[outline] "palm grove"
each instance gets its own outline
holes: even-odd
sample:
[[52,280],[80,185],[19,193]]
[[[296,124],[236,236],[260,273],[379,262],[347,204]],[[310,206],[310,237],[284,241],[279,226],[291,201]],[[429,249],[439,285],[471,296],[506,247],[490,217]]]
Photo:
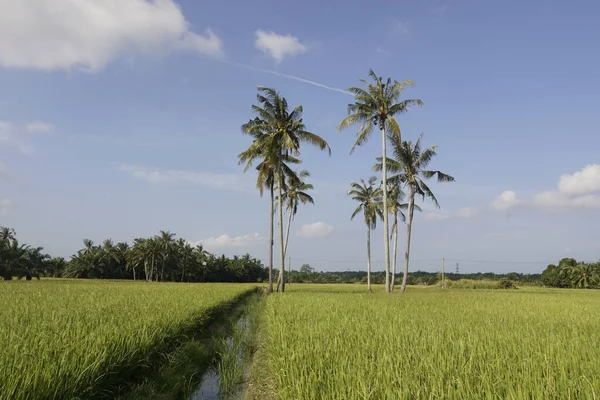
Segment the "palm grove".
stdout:
[[[393,291],[395,282],[399,220],[406,222],[406,241],[403,276],[401,290],[405,292],[409,265],[411,232],[414,210],[421,210],[414,202],[417,195],[430,198],[438,208],[438,200],[424,181],[435,176],[440,183],[454,181],[453,177],[436,170],[426,168],[436,154],[435,146],[421,150],[421,135],[416,142],[403,141],[399,124],[395,117],[406,112],[413,106],[422,106],[422,101],[418,99],[400,99],[404,89],[415,85],[412,81],[383,80],[370,69],[369,80],[360,79],[364,87],[352,87],[347,90],[354,96],[354,102],[348,105],[348,116],[337,126],[340,131],[358,124],[356,140],[351,152],[368,140],[376,127],[380,131],[382,143],[382,155],[375,160],[374,170],[382,173],[381,185],[376,185],[377,178],[373,177],[353,183],[348,194],[360,203],[350,218],[362,213],[367,229],[367,274],[368,290],[371,290],[370,233],[375,227],[379,218],[383,220],[384,232],[385,287],[387,292]],[[301,163],[300,144],[309,144],[332,153],[329,144],[319,136],[306,130],[302,118],[303,106],[297,106],[290,111],[287,100],[273,88],[259,87],[257,97],[258,105],[253,105],[252,110],[255,116],[242,126],[242,133],[252,136],[253,140],[249,147],[238,156],[240,164],[244,164],[247,171],[256,161],[257,180],[256,185],[261,195],[268,189],[270,204],[269,276],[269,292],[273,292],[274,217],[277,210],[280,261],[277,288],[285,292],[285,258],[289,237],[290,225],[300,203],[313,203],[312,197],[305,193],[302,198],[297,195],[298,187],[304,190],[313,188],[302,180],[309,175],[306,171],[299,173],[292,167]],[[392,236],[394,241],[392,264],[390,258],[390,235],[389,216],[393,216]],[[392,147],[393,159],[387,156],[388,140]],[[288,213],[287,230],[284,226],[283,208]],[[402,203],[405,196],[404,188],[408,191],[408,203]],[[394,175],[388,177],[388,171]]]
[[0,227],[0,276],[5,280],[10,280],[14,277],[30,280],[42,276],[53,277],[106,279],[127,279],[152,281],[199,282],[260,282],[266,279],[266,270],[261,262],[247,254],[240,257],[236,256],[231,258],[212,254],[205,250],[202,245],[193,245],[181,238],[176,239],[173,233],[163,230],[157,235],[147,238],[136,238],[131,245],[124,242],[114,243],[110,238],[97,245],[89,239],[83,239],[84,247],[71,257],[69,261],[58,257],[52,258],[43,252],[41,247],[34,248],[19,242],[13,229]]

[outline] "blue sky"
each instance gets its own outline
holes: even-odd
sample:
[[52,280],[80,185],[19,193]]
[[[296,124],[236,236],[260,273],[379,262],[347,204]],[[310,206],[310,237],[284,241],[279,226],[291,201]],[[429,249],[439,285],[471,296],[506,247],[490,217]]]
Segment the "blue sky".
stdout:
[[[306,262],[321,270],[365,269],[365,226],[348,218],[355,206],[345,193],[351,181],[370,177],[374,157],[380,156],[380,139],[376,136],[350,156],[355,130],[335,130],[352,98],[338,90],[353,86],[373,68],[379,76],[415,80],[416,86],[404,92],[407,98],[421,98],[426,105],[398,118],[406,140],[424,132],[424,145],[438,145],[438,155],[431,165],[456,177],[456,184],[431,184],[443,208],[438,211],[426,203],[413,224],[412,269],[438,270],[442,256],[453,266],[458,261],[462,271],[503,271],[540,272],[546,264],[567,256],[590,261],[600,259],[600,137],[596,111],[600,98],[597,2],[521,1],[497,2],[467,1],[377,2],[304,2],[300,5],[282,1],[224,2],[121,0],[24,0],[18,3],[0,0],[0,224],[14,227],[24,242],[44,246],[50,253],[68,257],[80,247],[82,238],[125,240],[169,230],[193,242],[202,242],[214,253],[249,253],[267,259],[268,201],[253,190],[254,174],[243,174],[235,156],[250,143],[238,127],[250,118],[257,85],[274,86],[294,105],[304,105],[306,126],[329,141],[333,156],[308,148],[303,151],[304,168],[311,170],[316,205],[301,208],[294,223],[289,252],[294,266]],[[379,227],[372,242],[376,269],[382,269],[382,232]]]

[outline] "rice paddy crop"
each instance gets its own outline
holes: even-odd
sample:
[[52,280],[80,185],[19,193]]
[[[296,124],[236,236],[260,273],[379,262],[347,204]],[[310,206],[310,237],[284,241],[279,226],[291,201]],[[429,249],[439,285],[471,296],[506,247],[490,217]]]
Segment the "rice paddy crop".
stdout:
[[472,290],[410,289],[406,294],[394,293],[387,296],[380,287],[375,293],[366,293],[363,285],[291,285],[289,292],[268,296],[263,334],[266,369],[273,386],[273,398],[282,399],[597,399],[600,393],[600,291],[522,288],[518,290]]
[[3,348],[0,352],[0,399],[100,398],[113,396],[115,390],[148,369],[160,351],[169,351],[169,343],[175,343],[209,320],[214,313],[231,305],[245,294],[255,289],[256,285],[227,284],[192,284],[59,280],[44,280],[40,282],[7,282],[0,285],[0,342]]

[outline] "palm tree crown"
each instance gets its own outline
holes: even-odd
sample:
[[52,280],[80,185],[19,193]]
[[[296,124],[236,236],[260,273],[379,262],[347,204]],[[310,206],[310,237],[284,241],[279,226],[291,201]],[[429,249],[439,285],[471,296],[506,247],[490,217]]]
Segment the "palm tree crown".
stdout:
[[348,195],[352,196],[352,199],[360,203],[359,204],[352,214],[350,219],[354,219],[355,216],[362,212],[363,214],[365,223],[371,231],[376,228],[378,217],[383,219],[383,214],[381,206],[382,202],[382,189],[375,186],[377,179],[375,176],[369,177],[368,184],[362,179],[358,182],[354,182],[351,184],[351,188],[348,192]]
[[413,80],[393,81],[389,78],[384,82],[382,77],[378,77],[371,68],[369,75],[373,82],[363,79],[359,80],[366,85],[366,89],[354,87],[348,89],[355,97],[355,102],[348,105],[348,116],[338,124],[338,130],[342,130],[356,124],[360,124],[351,153],[358,147],[368,140],[375,125],[381,129],[400,138],[401,134],[400,127],[394,116],[408,111],[411,106],[420,106],[424,103],[419,99],[408,99],[399,101],[403,90],[414,85]]
[[[420,134],[414,145],[409,141],[400,141],[396,136],[390,135],[388,137],[392,146],[392,151],[394,158],[387,158],[386,163],[389,171],[396,174],[388,178],[393,184],[405,184],[413,188],[415,194],[431,199],[438,209],[440,204],[434,194],[424,181],[423,178],[427,179],[437,176],[438,182],[453,182],[455,179],[451,176],[436,170],[426,170],[427,167],[435,155],[437,146],[432,146],[421,151],[421,141],[423,134]],[[374,167],[375,172],[382,170],[382,158],[378,156],[377,161]]]

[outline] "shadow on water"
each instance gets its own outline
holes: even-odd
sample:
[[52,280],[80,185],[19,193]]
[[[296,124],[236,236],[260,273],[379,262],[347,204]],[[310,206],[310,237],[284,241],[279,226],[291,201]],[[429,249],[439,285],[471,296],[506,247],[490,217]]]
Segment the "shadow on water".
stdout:
[[190,400],[230,400],[243,398],[244,390],[244,384],[248,375],[248,367],[252,351],[256,320],[256,311],[251,306],[242,312],[240,317],[236,322],[226,337],[220,339],[216,346],[216,359],[212,366],[207,370],[195,392],[191,395]]

